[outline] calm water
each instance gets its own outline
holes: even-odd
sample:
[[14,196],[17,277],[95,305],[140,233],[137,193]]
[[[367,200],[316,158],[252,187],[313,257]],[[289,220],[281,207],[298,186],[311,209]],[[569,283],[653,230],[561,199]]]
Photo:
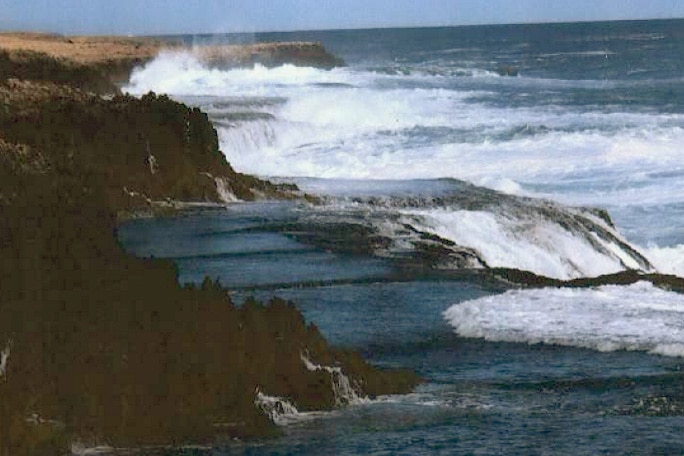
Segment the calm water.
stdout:
[[[357,348],[378,365],[412,367],[428,381],[412,394],[358,405],[320,416],[302,415],[278,440],[214,449],[211,454],[430,454],[682,454],[684,417],[684,296],[643,284],[582,290],[509,290],[483,273],[491,266],[517,268],[556,278],[591,276],[632,268],[684,275],[684,21],[345,31],[184,37],[196,43],[283,40],[316,40],[347,61],[349,67],[327,71],[289,66],[246,70],[208,69],[191,55],[164,55],[134,74],[128,89],[131,93],[164,92],[207,111],[218,129],[222,150],[237,170],[295,183],[323,200],[319,206],[288,202],[239,204],[223,209],[198,211],[173,219],[133,221],[118,233],[126,248],[139,255],[172,258],[177,262],[180,282],[200,282],[205,275],[219,278],[240,299],[251,294],[264,299],[276,294],[294,300],[309,321],[314,321],[332,343]],[[615,229],[584,208],[607,208],[615,223]],[[514,68],[518,76],[499,76],[500,71]]]

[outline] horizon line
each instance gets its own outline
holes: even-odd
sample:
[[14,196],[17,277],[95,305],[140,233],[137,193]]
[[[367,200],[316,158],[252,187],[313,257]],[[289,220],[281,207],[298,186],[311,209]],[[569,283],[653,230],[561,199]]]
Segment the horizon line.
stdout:
[[581,24],[625,22],[672,21],[684,20],[684,17],[653,17],[647,18],[598,19],[594,20],[560,20],[517,22],[502,22],[459,24],[398,25],[384,26],[365,26],[338,28],[285,29],[263,30],[253,30],[210,32],[170,32],[146,33],[75,33],[75,34],[51,31],[40,31],[33,29],[0,29],[0,34],[27,33],[47,34],[63,36],[105,37],[109,36],[130,37],[162,37],[186,35],[236,35],[282,33],[340,32],[345,31],[364,31],[398,29],[425,29],[448,28],[462,28],[496,26],[519,26]]
[[[459,24],[413,25],[371,26],[366,26],[342,28],[323,28],[276,30],[217,32],[181,33],[185,35],[239,34],[260,33],[286,33],[309,32],[323,32],[376,30],[397,29],[450,28],[461,28],[476,27],[499,26],[543,25],[558,25],[569,24],[623,22],[673,21],[684,20],[684,16],[680,17],[654,17],[650,18],[616,19],[576,20],[561,20],[518,22],[502,22]],[[137,36],[169,36],[178,34],[168,33],[156,35],[134,35]]]

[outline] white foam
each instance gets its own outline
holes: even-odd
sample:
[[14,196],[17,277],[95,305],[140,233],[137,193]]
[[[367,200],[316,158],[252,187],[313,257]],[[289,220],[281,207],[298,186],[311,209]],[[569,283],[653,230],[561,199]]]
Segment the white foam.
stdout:
[[[562,202],[579,205],[625,205],[651,203],[663,204],[681,201],[682,195],[677,189],[678,181],[662,179],[658,175],[682,168],[680,162],[681,144],[684,140],[684,129],[676,126],[624,127],[612,133],[604,131],[553,132],[503,142],[472,144],[448,144],[427,153],[435,161],[439,160],[441,170],[480,185],[486,185],[493,181],[512,180],[518,184],[525,183],[527,187],[544,185],[546,190],[533,193],[539,196],[551,196]],[[423,163],[418,162],[417,173],[421,174]],[[597,125],[605,124],[605,120],[597,120]]]
[[675,275],[680,277],[684,277],[684,245],[680,244],[672,247],[663,247],[651,246],[645,249],[645,254],[660,273],[665,274]]
[[420,229],[452,241],[461,246],[476,250],[481,258],[491,267],[504,267],[530,271],[543,276],[567,280],[579,277],[592,277],[616,272],[626,269],[619,260],[623,257],[613,253],[620,249],[616,246],[605,252],[599,251],[586,240],[570,232],[558,224],[543,219],[531,220],[523,218],[515,218],[492,212],[479,211],[435,209],[402,211],[406,214],[420,217],[425,223]]
[[[684,141],[683,116],[679,114],[626,112],[606,112],[602,110],[562,108],[556,106],[510,107],[474,102],[472,98],[487,93],[480,90],[446,89],[443,76],[390,76],[349,68],[341,68],[330,71],[288,65],[270,69],[259,66],[252,69],[219,70],[207,68],[190,53],[165,53],[133,73],[130,84],[123,90],[139,95],[150,90],[177,95],[249,96],[278,97],[287,100],[283,105],[265,109],[276,117],[274,121],[243,122],[232,129],[220,129],[221,145],[229,160],[240,171],[261,175],[378,179],[398,179],[451,177],[469,180],[477,184],[506,183],[505,191],[521,194],[521,184],[558,184],[562,189],[549,188],[550,195],[573,204],[628,204],[635,201],[677,199],[676,192],[666,192],[651,174],[681,168],[681,145]],[[453,136],[432,141],[429,135],[422,141],[413,128],[453,128]],[[387,84],[388,80],[405,82],[401,84]],[[541,84],[538,79],[528,84]]]
[[0,353],[0,378],[6,374],[10,355],[11,351],[11,340],[6,346]]
[[533,344],[541,343],[588,348],[600,351],[630,350],[670,356],[684,357],[684,295],[660,289],[647,282],[640,282],[629,286],[605,286],[589,289],[550,288],[531,290],[512,290],[500,295],[486,297],[453,305],[444,313],[444,317],[454,328],[456,333],[464,337],[481,338],[492,341],[519,342]]
[[[384,87],[379,83],[391,77],[345,68],[328,71],[290,65],[269,69],[259,66],[252,69],[221,70],[207,68],[190,53],[164,53],[144,67],[136,70],[125,90],[139,95],[150,90],[176,95],[255,96],[273,96],[287,98],[286,106],[276,113],[278,120],[297,128],[301,123],[320,128],[300,137],[298,143],[287,141],[274,145],[290,158],[295,155],[307,160],[307,148],[293,149],[308,144],[343,138],[347,141],[366,141],[367,147],[355,146],[353,157],[371,166],[384,167],[382,173],[372,172],[376,178],[395,178],[403,175],[400,168],[410,157],[417,166],[413,178],[450,177],[482,178],[501,176],[512,179],[568,174],[583,169],[609,169],[617,166],[643,170],[642,165],[678,160],[684,131],[681,127],[684,116],[675,114],[611,113],[583,109],[579,111],[555,107],[513,108],[464,101],[485,92],[428,88]],[[371,162],[378,144],[387,134],[359,138],[359,134],[371,132],[395,132],[416,126],[456,128],[465,132],[481,132],[481,140],[464,143],[454,140],[442,145],[402,147],[398,152],[401,159],[393,163]],[[536,125],[549,129],[548,134],[525,135],[502,142],[491,135],[518,128],[523,133]],[[356,173],[353,166],[345,177],[367,177]],[[397,134],[390,143],[395,149],[402,136]],[[320,87],[315,84],[341,84],[345,87]],[[281,175],[293,175],[286,169],[281,168]],[[434,158],[443,159],[436,168]],[[421,78],[411,77],[411,81],[418,82]],[[486,172],[476,172],[485,165]],[[335,130],[339,134],[329,135],[330,130]]]
[[268,120],[258,120],[235,126],[225,127],[221,125],[215,125],[222,144],[222,148],[226,154],[234,157],[231,161],[231,165],[236,166],[240,169],[240,161],[237,157],[243,156],[247,154],[253,154],[258,151],[264,151],[269,149],[276,144],[276,124]]
[[[510,193],[552,197],[567,204],[594,205],[666,204],[681,201],[681,178],[662,179],[659,175],[681,168],[680,144],[684,143],[684,128],[668,125],[618,128],[614,131],[585,130],[570,132],[555,131],[501,140],[496,135],[513,129],[531,114],[512,109],[494,109],[464,103],[461,96],[448,92],[437,100],[419,91],[378,92],[368,89],[353,89],[344,93],[311,91],[287,102],[275,115],[278,120],[265,123],[239,126],[238,131],[222,130],[219,135],[222,149],[240,171],[262,175],[370,179],[420,179],[450,177],[463,179]],[[417,128],[452,129],[451,137],[432,139],[428,130],[423,138]],[[548,122],[537,115],[533,123]],[[595,121],[607,129],[605,118]],[[572,119],[558,119],[559,127]],[[654,120],[644,117],[633,122]],[[467,134],[471,137],[467,141],[460,139]],[[530,190],[543,185],[545,190]]]
[[502,193],[513,195],[525,195],[525,192],[522,187],[519,183],[511,179],[503,177],[493,178],[495,177],[484,177],[479,179],[477,185],[493,189]]
[[335,84],[344,84],[348,82],[347,72],[341,68],[326,71],[308,67],[300,67],[292,65],[285,65],[270,69],[258,64],[253,68],[225,70],[207,67],[192,52],[162,52],[157,58],[143,66],[135,69],[132,73],[129,83],[122,89],[126,92],[137,95],[152,91],[174,95],[196,96],[200,95],[219,96],[262,96],[281,93],[283,89],[294,88],[316,83]]
[[368,398],[360,396],[351,384],[349,377],[345,375],[340,367],[334,366],[324,366],[314,363],[304,353],[300,353],[300,357],[307,369],[312,372],[322,370],[329,373],[331,377],[333,392],[335,399],[336,405],[359,404],[368,402]]
[[266,395],[258,389],[254,401],[255,405],[267,414],[274,424],[282,426],[290,424],[300,421],[303,419],[302,415],[294,405],[285,399],[273,396]]
[[231,191],[228,179],[224,178],[218,177],[214,179],[216,186],[218,195],[221,201],[226,204],[231,203],[240,202],[239,198]]

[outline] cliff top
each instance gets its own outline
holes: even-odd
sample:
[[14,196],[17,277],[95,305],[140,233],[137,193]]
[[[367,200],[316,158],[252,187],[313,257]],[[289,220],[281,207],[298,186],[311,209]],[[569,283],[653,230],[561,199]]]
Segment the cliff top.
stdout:
[[95,64],[110,60],[133,59],[146,59],[153,58],[162,48],[179,46],[173,42],[149,38],[105,37],[68,36],[36,33],[0,33],[0,48],[11,51],[26,50],[44,53],[54,57],[67,59],[83,64]]
[[69,36],[25,32],[23,33],[0,33],[0,49],[11,52],[24,51],[32,51],[46,54],[54,58],[63,59],[82,65],[93,66],[104,66],[107,71],[111,72],[110,64],[120,62],[132,62],[136,64],[152,59],[163,49],[194,51],[201,59],[212,65],[243,66],[258,63],[268,66],[274,66],[288,63],[326,68],[343,65],[343,61],[328,53],[320,43],[302,42],[288,42],[260,43],[241,45],[218,45],[202,46],[194,48],[186,47],[175,41],[149,37],[100,36],[93,37],[83,36]]

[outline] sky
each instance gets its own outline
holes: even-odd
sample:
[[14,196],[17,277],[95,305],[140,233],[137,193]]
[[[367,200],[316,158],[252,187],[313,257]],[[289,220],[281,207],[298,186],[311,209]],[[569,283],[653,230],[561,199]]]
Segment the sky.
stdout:
[[130,34],[141,35],[193,33],[215,33],[417,26],[462,25],[508,23],[552,22],[663,18],[684,18],[684,0],[0,0],[0,31],[26,30],[74,34]]

